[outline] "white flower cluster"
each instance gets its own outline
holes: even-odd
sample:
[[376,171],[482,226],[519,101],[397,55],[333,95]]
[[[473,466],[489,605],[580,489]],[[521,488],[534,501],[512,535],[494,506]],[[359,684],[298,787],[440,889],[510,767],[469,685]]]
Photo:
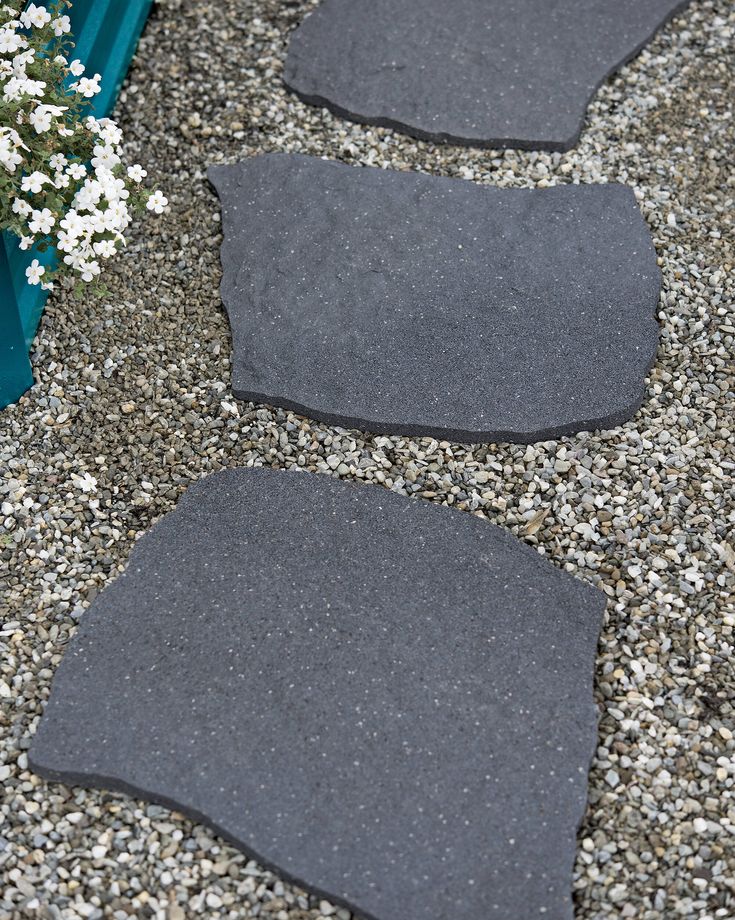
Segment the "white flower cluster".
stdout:
[[146,208],[160,215],[168,203],[161,191],[147,192],[140,186],[147,173],[140,165],[123,166],[122,133],[113,121],[88,115],[90,101],[100,90],[100,75],[84,76],[84,67],[79,60],[68,60],[70,20],[64,11],[72,5],[68,0],[56,0],[46,7],[32,3],[19,10],[20,4],[0,6],[0,226],[19,235],[21,249],[54,247],[59,257],[57,268],[50,268],[35,258],[26,273],[29,282],[50,289],[52,274],[70,274],[83,281],[93,281],[101,273],[101,261],[112,257],[125,242],[125,233],[135,212]]

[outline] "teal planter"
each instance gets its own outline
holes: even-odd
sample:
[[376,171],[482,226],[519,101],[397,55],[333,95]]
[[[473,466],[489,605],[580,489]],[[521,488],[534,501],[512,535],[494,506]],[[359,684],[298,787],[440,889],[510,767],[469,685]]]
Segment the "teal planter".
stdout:
[[[93,100],[92,114],[98,117],[108,115],[112,110],[152,4],[152,0],[74,0],[70,14],[76,45],[74,56],[84,63],[88,74],[100,73],[102,77],[102,90]],[[34,250],[19,250],[17,237],[5,232],[0,243],[0,408],[16,401],[33,382],[29,353],[47,296],[39,287],[27,285],[25,271],[35,257],[43,264],[49,264],[53,257],[52,252],[40,253]]]

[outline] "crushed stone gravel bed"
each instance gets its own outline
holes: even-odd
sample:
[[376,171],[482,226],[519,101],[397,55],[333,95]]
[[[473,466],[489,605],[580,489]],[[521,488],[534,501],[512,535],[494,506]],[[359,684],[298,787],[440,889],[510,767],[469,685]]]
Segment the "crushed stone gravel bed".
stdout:
[[[44,783],[28,770],[26,752],[57,664],[85,606],[123,566],[134,541],[200,476],[222,468],[247,465],[297,466],[465,509],[507,527],[561,566],[601,587],[609,600],[598,660],[596,692],[602,719],[574,880],[577,920],[735,917],[735,668],[733,661],[735,614],[735,381],[733,111],[735,9],[729,2],[693,2],[596,95],[579,146],[566,154],[437,147],[384,130],[355,125],[300,102],[280,84],[287,34],[315,3],[163,0],[155,6],[117,110],[130,150],[173,200],[169,216],[144,222],[108,274],[109,297],[74,299],[60,291],[51,298],[34,349],[35,388],[0,414],[0,736],[0,920],[100,918],[261,918],[295,920],[350,914],[300,892],[178,813],[120,796]],[[642,409],[623,427],[531,445],[468,446],[425,438],[371,436],[318,424],[285,411],[235,402],[230,391],[230,333],[219,299],[219,206],[205,167],[272,150],[292,151],[509,187],[540,187],[565,182],[621,181],[633,185],[655,241],[663,274],[660,348]]]

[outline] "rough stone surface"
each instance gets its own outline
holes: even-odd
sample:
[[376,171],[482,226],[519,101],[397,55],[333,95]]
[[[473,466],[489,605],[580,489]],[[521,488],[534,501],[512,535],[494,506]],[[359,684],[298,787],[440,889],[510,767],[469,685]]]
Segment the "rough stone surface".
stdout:
[[31,766],[49,778],[128,791],[183,808],[288,875],[378,920],[475,919],[481,916],[571,918],[571,882],[576,830],[585,806],[587,770],[595,747],[597,717],[592,698],[593,663],[605,603],[603,594],[562,572],[507,532],[475,518],[373,488],[343,485],[326,477],[265,470],[223,471],[192,486],[178,507],[137,544],[128,567],[90,609],[62,664],[30,755]]
[[[428,144],[387,129],[350,123],[287,92],[280,75],[289,33],[315,3],[277,0],[159,0],[149,21],[117,111],[131,161],[141,162],[171,200],[170,214],[130,225],[127,247],[104,267],[109,296],[76,297],[59,284],[50,296],[32,356],[36,384],[0,420],[0,685],[0,917],[4,920],[251,920],[350,920],[350,913],[287,882],[194,820],[144,800],[102,790],[47,783],[28,768],[27,750],[60,660],[94,596],[121,570],[137,537],[174,506],[193,480],[224,467],[275,466],[374,484],[436,504],[448,504],[499,524],[605,592],[610,603],[598,651],[595,696],[602,713],[574,873],[575,920],[731,920],[735,915],[735,431],[731,416],[735,398],[735,209],[732,202],[732,151],[735,147],[735,6],[728,0],[697,0],[597,92],[580,144],[566,154]],[[232,163],[274,149],[337,157],[346,162],[470,179],[483,186],[526,187],[618,181],[632,186],[658,252],[664,282],[659,306],[660,346],[639,413],[619,428],[525,446],[505,443],[480,446],[342,430],[278,408],[233,400],[229,324],[220,300],[221,206],[203,171],[208,163]]]
[[631,190],[619,185],[571,186],[542,190],[481,188],[467,181],[384,170],[357,168],[299,155],[270,154],[236,165],[209,169],[223,203],[222,295],[231,323],[234,349],[233,390],[241,398],[283,406],[336,424],[378,432],[447,437],[469,442],[499,440],[533,442],[575,431],[614,426],[628,419],[640,405],[659,336],[655,315],[661,278],[650,236]]
[[354,121],[394,128],[420,138],[478,146],[567,150],[578,141],[590,99],[602,81],[638,52],[663,22],[688,3],[675,0],[455,0],[325,0],[292,34],[284,72],[284,82],[307,102],[325,106]]

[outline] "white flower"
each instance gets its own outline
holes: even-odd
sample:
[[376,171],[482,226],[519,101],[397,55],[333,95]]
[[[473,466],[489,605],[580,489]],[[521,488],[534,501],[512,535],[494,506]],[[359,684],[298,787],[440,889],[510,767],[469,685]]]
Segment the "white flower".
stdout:
[[46,88],[46,83],[42,81],[37,81],[29,79],[24,76],[17,76],[17,75],[7,80],[3,89],[3,95],[10,101],[19,101],[24,95],[37,96],[41,96]]
[[85,494],[93,493],[97,491],[97,480],[90,474],[86,472],[82,475],[76,474],[72,474],[72,482],[74,486]]
[[58,106],[46,104],[42,104],[37,106],[33,112],[29,115],[29,121],[38,134],[50,131],[52,118],[61,116],[68,108],[64,106]]
[[51,24],[55,35],[58,37],[70,32],[71,28],[71,23],[68,15],[63,15],[53,20]]
[[126,206],[123,202],[112,202],[104,213],[106,229],[112,231],[123,230],[129,225],[130,219],[129,212]]
[[51,129],[51,115],[49,112],[45,111],[43,106],[41,106],[29,115],[29,121],[36,131],[38,133],[43,133]]
[[74,201],[75,207],[81,210],[93,210],[99,202],[102,196],[102,185],[96,180],[86,179],[83,186],[78,191],[75,196]]
[[33,285],[38,285],[41,281],[42,276],[45,272],[45,268],[39,264],[38,259],[34,259],[31,264],[26,270],[25,273],[29,283]]
[[28,148],[23,144],[21,139],[17,132],[11,128],[0,128],[0,162],[9,172],[14,173],[17,166],[21,164],[23,159],[17,148],[22,147],[27,150]]
[[28,95],[40,97],[44,95],[47,89],[47,83],[42,80],[27,79],[25,90]]
[[44,6],[37,6],[33,3],[30,3],[26,10],[20,14],[20,21],[25,28],[32,28],[30,27],[42,28],[51,21],[51,15]]
[[5,54],[11,54],[23,47],[24,39],[19,35],[11,27],[7,26],[4,28],[0,29],[0,53]]
[[158,189],[151,194],[146,203],[147,209],[153,211],[158,214],[162,213],[165,208],[168,204],[168,200]]
[[57,234],[57,239],[56,248],[63,252],[71,252],[75,247],[78,237],[64,230],[60,230]]
[[95,74],[94,78],[83,77],[75,83],[71,84],[71,88],[75,90],[86,98],[91,98],[98,93],[99,93],[101,88],[99,82],[101,78],[101,74]]
[[42,96],[46,88],[47,84],[43,81],[27,79],[25,81],[24,91],[27,95],[36,96]]
[[42,192],[43,184],[48,183],[53,184],[51,179],[43,173],[39,171],[35,171],[27,176],[23,177],[21,184],[21,190],[24,192],[30,192],[34,194]]
[[25,69],[34,59],[36,54],[35,49],[28,47],[28,48],[14,57],[12,64],[14,72],[17,76],[25,76]]
[[79,163],[74,163],[68,167],[67,172],[72,179],[77,180],[83,179],[87,171],[85,166]]
[[119,146],[122,142],[122,132],[116,124],[110,118],[103,118],[98,121],[98,133],[105,143],[112,146]]
[[6,81],[3,87],[3,95],[7,101],[17,101],[22,97],[24,90],[25,80],[14,76]]
[[124,200],[129,197],[129,192],[126,187],[123,179],[115,177],[112,173],[105,169],[99,169],[97,172],[98,180],[102,186],[106,198],[111,201]]
[[45,235],[49,233],[55,222],[55,218],[50,209],[45,208],[41,210],[33,210],[32,215],[32,219],[28,225],[32,233]]
[[82,280],[89,282],[93,280],[101,271],[100,267],[97,261],[82,261],[79,269],[82,276]]
[[128,167],[123,158],[123,135],[115,121],[86,114],[92,107],[89,101],[101,91],[100,74],[86,75],[84,65],[77,59],[69,61],[65,49],[74,45],[64,38],[72,29],[72,18],[64,14],[71,3],[60,0],[45,0],[45,5],[16,0],[10,5],[0,0],[0,105],[6,117],[0,119],[0,176],[4,189],[7,221],[19,236],[21,250],[32,250],[36,243],[49,244],[59,257],[52,265],[42,265],[43,258],[35,259],[25,274],[29,283],[50,291],[54,274],[79,276],[88,283],[101,274],[101,265],[126,244],[125,233],[143,203],[149,211],[161,214],[169,203],[160,191],[132,194],[133,184],[141,184],[148,173],[138,163]]
[[108,230],[105,218],[107,212],[95,208],[87,217],[86,224],[88,233],[97,234],[103,234]]
[[24,200],[19,198],[15,198],[12,207],[13,212],[22,216],[26,216],[31,213],[32,209],[30,204]]
[[73,209],[70,209],[65,216],[60,222],[60,226],[73,236],[79,236],[84,230],[84,222],[80,215]]
[[93,244],[93,248],[96,254],[104,258],[108,258],[112,256],[116,253],[116,249],[114,241],[110,240],[101,240]]
[[94,156],[91,160],[92,165],[96,168],[112,169],[121,162],[120,158],[114,151],[112,147],[105,145],[96,145],[93,149]]
[[0,150],[0,162],[10,173],[14,173],[17,166],[22,163],[22,156],[15,150],[9,150],[6,152]]
[[15,129],[9,127],[0,128],[0,144],[4,143],[10,145],[17,147],[23,147],[24,149],[28,149],[23,143],[21,137]]
[[140,183],[147,174],[147,171],[143,167],[138,164],[127,167],[127,173],[129,178],[136,183]]

